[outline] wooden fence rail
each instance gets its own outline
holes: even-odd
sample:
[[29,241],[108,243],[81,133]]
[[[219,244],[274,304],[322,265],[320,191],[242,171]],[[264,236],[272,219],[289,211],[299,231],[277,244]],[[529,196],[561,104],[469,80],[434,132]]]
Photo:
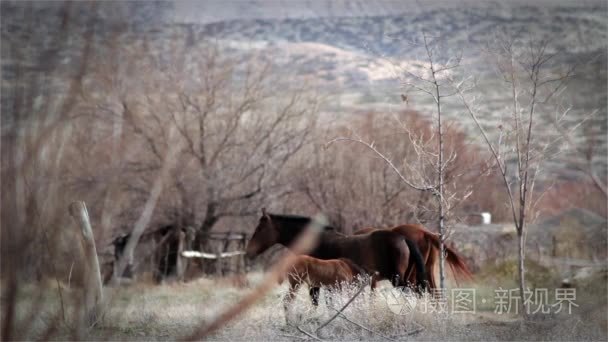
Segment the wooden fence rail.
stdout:
[[236,256],[243,255],[246,253],[242,251],[227,252],[219,253],[212,254],[214,253],[208,253],[196,251],[183,251],[181,254],[182,257],[189,258],[193,258],[214,259],[218,259],[232,257]]

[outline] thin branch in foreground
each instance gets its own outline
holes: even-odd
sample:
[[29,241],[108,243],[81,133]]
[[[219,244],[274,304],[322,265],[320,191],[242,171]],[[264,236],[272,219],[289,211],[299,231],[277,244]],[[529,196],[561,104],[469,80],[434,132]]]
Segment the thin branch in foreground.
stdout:
[[372,329],[368,328],[361,324],[352,320],[347,317],[342,313],[334,308],[330,308],[332,309],[336,311],[337,311],[337,316],[339,316],[349,322],[367,331],[382,337],[390,341],[396,341],[396,340],[390,337],[384,335]]
[[320,232],[325,225],[326,221],[323,216],[317,215],[301,235],[290,248],[294,252],[291,253],[274,266],[259,286],[230,308],[222,313],[208,325],[201,325],[195,329],[193,333],[183,340],[194,341],[203,339],[233,320],[252,306],[273,288],[277,285],[279,278],[286,274],[295,261],[298,255],[307,252],[313,247]]
[[371,277],[369,277],[369,281],[365,282],[361,285],[359,289],[343,306],[340,310],[337,310],[337,313],[324,323],[316,329],[315,333],[318,334],[318,332],[330,323],[337,317],[353,302],[356,297],[358,297],[365,287],[371,283]]
[[325,341],[319,337],[312,334],[306,331],[299,326],[296,326],[297,330],[306,335],[316,340],[321,341]]

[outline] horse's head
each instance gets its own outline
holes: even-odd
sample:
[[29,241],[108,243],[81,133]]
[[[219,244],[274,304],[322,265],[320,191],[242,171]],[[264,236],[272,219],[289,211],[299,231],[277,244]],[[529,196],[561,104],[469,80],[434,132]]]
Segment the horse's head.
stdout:
[[273,245],[279,242],[279,234],[270,216],[263,207],[261,217],[255,231],[246,248],[246,257],[252,258],[262,253]]

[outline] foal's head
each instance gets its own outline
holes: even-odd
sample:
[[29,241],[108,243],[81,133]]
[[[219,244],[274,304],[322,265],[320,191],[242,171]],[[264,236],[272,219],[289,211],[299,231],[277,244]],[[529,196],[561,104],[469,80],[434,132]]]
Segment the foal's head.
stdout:
[[246,255],[249,259],[262,253],[273,245],[279,242],[279,233],[274,225],[270,216],[266,211],[263,207],[261,217],[255,231],[246,248]]

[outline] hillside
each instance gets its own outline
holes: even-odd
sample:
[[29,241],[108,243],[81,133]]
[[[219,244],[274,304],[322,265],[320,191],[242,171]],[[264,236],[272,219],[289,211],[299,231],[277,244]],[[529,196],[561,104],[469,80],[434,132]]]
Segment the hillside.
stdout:
[[[496,77],[494,62],[483,51],[486,44],[492,43],[497,32],[505,31],[527,36],[552,38],[551,53],[558,54],[551,65],[557,75],[566,63],[579,63],[576,74],[560,97],[563,106],[572,108],[566,121],[570,127],[593,111],[598,110],[591,122],[600,130],[602,152],[597,154],[605,157],[608,81],[606,59],[608,22],[605,2],[540,2],[531,5],[519,0],[498,6],[471,1],[454,4],[439,2],[433,5],[420,6],[413,2],[380,2],[374,6],[361,2],[337,2],[315,1],[294,5],[279,1],[270,3],[262,9],[253,2],[211,3],[184,2],[171,6],[149,7],[137,12],[131,5],[126,8],[130,21],[129,29],[118,37],[123,45],[135,45],[145,39],[159,56],[166,56],[171,43],[181,39],[196,49],[204,49],[204,41],[215,41],[228,53],[238,58],[253,54],[297,75],[301,80],[289,79],[285,82],[312,81],[328,98],[324,110],[329,115],[346,118],[356,112],[372,110],[382,111],[399,110],[404,106],[400,100],[404,70],[419,70],[425,66],[423,47],[419,44],[411,44],[424,32],[442,36],[446,41],[441,53],[448,57],[463,53],[463,65],[460,76],[472,76],[477,78],[483,125],[488,129],[499,126],[510,99],[504,83]],[[7,41],[27,41],[25,56],[12,56],[6,43],[2,49],[2,110],[4,120],[9,120],[10,82],[15,76],[14,60],[26,61],[27,71],[36,72],[45,70],[39,49],[49,47],[51,33],[44,29],[56,20],[56,7],[38,2],[27,19],[41,23],[33,28],[28,20],[5,20],[2,24],[2,36]],[[83,14],[69,33],[73,37],[67,41],[61,55],[62,61],[54,72],[69,74],[79,59],[78,50],[87,21],[87,8],[81,4]],[[102,42],[109,38],[120,22],[104,3],[94,16],[95,36]],[[456,121],[476,139],[477,133],[456,99],[447,99],[445,114]],[[575,156],[559,154],[549,165],[548,172],[557,171],[561,177],[572,178],[578,177],[572,166]],[[409,107],[433,115],[433,106],[430,97],[410,96]],[[557,139],[557,132],[552,128],[553,112],[540,113],[535,126]],[[18,5],[3,2],[3,13],[18,18]],[[605,174],[607,166],[606,158],[601,157],[595,164]],[[583,130],[574,132],[579,143],[584,137]],[[490,129],[490,134],[497,134],[495,129]]]

